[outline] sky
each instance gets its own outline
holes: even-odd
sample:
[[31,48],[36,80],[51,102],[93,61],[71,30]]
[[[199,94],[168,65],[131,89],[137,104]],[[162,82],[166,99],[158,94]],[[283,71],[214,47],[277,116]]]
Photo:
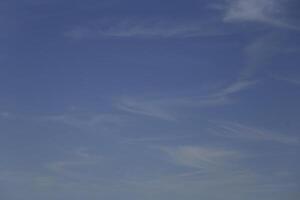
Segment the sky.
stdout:
[[300,104],[300,2],[295,0],[137,0],[1,0],[0,8],[0,198],[4,200],[154,200],[298,200],[300,196]]

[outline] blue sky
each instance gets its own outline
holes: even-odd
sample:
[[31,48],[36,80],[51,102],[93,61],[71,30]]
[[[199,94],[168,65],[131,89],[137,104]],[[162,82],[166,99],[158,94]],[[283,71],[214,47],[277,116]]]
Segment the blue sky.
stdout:
[[300,38],[299,3],[295,0],[165,0],[161,1],[129,0],[59,0],[2,0],[0,4],[0,150],[0,199],[11,200],[97,200],[101,199],[112,200],[122,199],[127,200],[200,200],[295,200],[299,199],[300,175],[300,135],[300,68]]

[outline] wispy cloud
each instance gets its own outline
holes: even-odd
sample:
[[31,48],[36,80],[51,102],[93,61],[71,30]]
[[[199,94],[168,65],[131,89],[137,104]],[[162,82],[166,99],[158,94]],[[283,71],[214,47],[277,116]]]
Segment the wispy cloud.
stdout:
[[258,81],[250,80],[238,80],[232,84],[218,91],[214,94],[211,96],[218,96],[223,97],[235,94],[247,89],[251,88],[252,87],[256,84],[258,83]]
[[295,85],[300,86],[300,77],[298,78],[287,76],[280,75],[276,74],[270,74],[272,75],[270,76],[276,80],[280,81],[284,81]]
[[268,34],[257,38],[253,41],[246,45],[244,49],[245,59],[245,67],[242,71],[241,74],[241,78],[246,79],[251,78],[251,77],[256,75],[257,72],[263,68],[264,68],[268,67],[271,60],[274,56],[278,55],[283,48],[281,42],[282,44],[282,38],[278,38],[276,35],[270,34]]
[[285,56],[292,50],[293,50],[289,44],[288,35],[273,32],[257,36],[247,44],[243,47],[244,61],[244,66],[240,74],[240,79],[245,80],[251,79],[255,77],[260,74],[270,74],[270,70],[274,65],[274,61],[280,59],[280,57]]
[[[223,21],[226,23],[244,23],[249,22],[258,23],[292,31],[295,30],[299,31],[300,27],[292,23],[293,19],[289,15],[289,11],[288,7],[294,3],[289,0],[226,0],[215,9],[221,10],[223,13]],[[244,46],[244,66],[240,75],[240,79],[247,80],[252,78],[265,68],[269,67],[274,57],[287,51],[287,32],[282,32],[270,31],[260,35],[255,34],[254,39]]]
[[200,95],[192,97],[157,98],[152,99],[146,98],[141,98],[123,97],[116,103],[116,107],[122,110],[130,113],[152,117],[161,119],[166,120],[177,120],[177,113],[180,108],[192,107],[199,108],[210,107],[214,107],[228,104],[232,102],[230,97],[235,94],[239,93],[254,86],[258,81],[239,80],[225,87],[210,92],[205,95]]
[[165,101],[160,99],[153,100],[149,100],[139,99],[127,97],[122,97],[119,102],[116,103],[117,108],[127,112],[136,114],[141,115],[158,118],[166,120],[173,120],[175,119],[173,115],[169,110],[168,112],[165,108]]
[[[294,3],[289,0],[225,0],[223,6],[217,9],[224,11],[223,20],[226,23],[240,23],[253,22],[271,26],[292,31],[300,31],[300,26],[293,24],[295,20],[289,15],[289,8]],[[246,80],[252,78],[265,68],[270,67],[273,58],[287,51],[287,32],[279,32],[271,31],[260,35],[256,35],[254,39],[249,44],[244,47],[245,65],[243,70],[241,71],[240,78]]]
[[52,115],[42,116],[37,119],[46,121],[62,123],[72,127],[74,127],[87,130],[87,129],[94,130],[100,129],[103,130],[111,130],[124,124],[128,118],[123,115],[118,114],[104,113],[98,113],[94,114],[88,113],[62,113],[64,114]]
[[100,163],[103,159],[103,156],[97,155],[93,155],[88,152],[87,149],[79,148],[81,149],[76,150],[75,155],[74,153],[75,157],[76,158],[63,160],[57,161],[55,161],[47,163],[45,167],[49,170],[50,170],[57,173],[67,175],[73,175],[72,170],[73,169],[77,167],[81,167],[92,165],[96,165]]
[[253,188],[253,184],[257,184],[259,177],[256,173],[250,171],[243,165],[243,161],[246,157],[243,153],[237,150],[217,147],[193,145],[183,145],[181,146],[164,146],[160,147],[161,151],[166,155],[169,162],[183,170],[175,175],[169,177],[165,177],[165,179],[174,181],[180,184],[182,183],[187,184],[193,187],[196,185],[206,189],[219,187],[227,190],[233,187],[241,187],[242,188],[246,186]]
[[[190,145],[185,145],[181,146],[164,146],[160,147],[161,151],[166,155],[170,162],[182,169],[186,169],[184,171],[172,177],[165,177],[167,179],[181,183],[189,184],[193,183],[206,188],[214,187],[213,188],[219,187],[227,190],[233,187],[235,188],[242,187],[239,189],[247,190],[251,188],[252,191],[262,191],[267,187],[276,191],[277,189],[284,190],[286,186],[279,180],[287,175],[277,175],[278,172],[272,173],[272,179],[265,174],[262,174],[258,171],[252,170],[247,166],[250,158],[253,158],[253,156],[236,149],[232,149],[208,146]],[[274,185],[274,179],[276,179],[276,183]]]
[[138,144],[142,143],[145,144],[149,143],[156,144],[163,142],[168,142],[181,141],[185,139],[189,139],[196,138],[193,136],[182,136],[172,134],[171,136],[146,137],[127,138],[125,138],[121,140],[120,139],[120,143],[129,144]]
[[242,124],[234,122],[218,122],[214,123],[214,127],[210,128],[210,132],[213,134],[224,137],[238,139],[262,141],[267,141],[280,143],[285,144],[299,144],[299,138],[285,134],[275,133],[277,132],[257,128],[246,126]]
[[[256,85],[259,81],[251,80],[244,80],[240,79],[230,84],[210,91],[202,92],[205,94],[190,96],[158,97],[150,98],[152,97],[139,97],[124,96],[112,102],[112,107],[117,108],[119,111],[113,111],[105,113],[75,112],[64,112],[59,114],[29,115],[22,115],[6,112],[0,113],[0,117],[4,119],[15,119],[36,121],[43,122],[48,122],[61,123],[73,127],[86,130],[111,130],[117,127],[120,127],[130,121],[131,117],[128,113],[143,116],[172,121],[176,120],[180,111],[186,108],[208,108],[226,105],[234,102],[232,96],[249,89]],[[127,114],[121,113],[120,111],[127,113]]]
[[232,161],[241,158],[241,153],[237,151],[218,148],[205,147],[199,146],[194,146],[186,145],[188,146],[166,147],[162,147],[161,150],[166,153],[170,157],[172,161],[179,165],[181,165],[198,169],[202,169],[210,171],[216,168],[222,167],[222,168],[229,164]]
[[291,29],[296,30],[300,30],[300,27],[290,24],[284,17],[286,13],[285,6],[286,1],[278,0],[233,0],[228,2],[227,7],[225,11],[224,22],[258,22],[268,24],[275,27]]
[[220,27],[212,24],[206,21],[178,21],[163,19],[112,19],[108,20],[101,20],[98,22],[86,25],[79,26],[70,30],[65,33],[66,36],[76,39],[93,38],[105,38],[109,37],[114,38],[183,38],[205,36],[221,35],[228,34]]
[[0,120],[1,118],[4,119],[15,119],[16,116],[12,113],[8,112],[0,112]]

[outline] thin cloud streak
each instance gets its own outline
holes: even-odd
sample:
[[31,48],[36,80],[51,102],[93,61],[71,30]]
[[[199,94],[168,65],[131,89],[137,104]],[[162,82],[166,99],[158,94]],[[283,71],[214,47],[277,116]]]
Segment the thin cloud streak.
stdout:
[[167,154],[171,159],[171,160],[177,164],[198,169],[201,169],[209,171],[216,168],[224,167],[230,163],[229,161],[231,161],[235,159],[239,159],[241,156],[240,152],[232,150],[228,150],[224,149],[207,147],[186,145],[188,146],[166,147],[161,147],[161,150]]
[[110,19],[112,20],[100,20],[100,22],[92,25],[85,25],[79,26],[70,30],[65,33],[65,36],[75,39],[100,38],[164,38],[185,38],[196,37],[215,36],[229,34],[222,29],[223,28],[212,23],[200,21],[176,21],[160,19],[143,19],[139,20],[135,19],[120,19],[116,20]]
[[194,137],[192,136],[175,136],[173,135],[169,137],[150,137],[134,138],[123,138],[125,139],[121,141],[121,143],[130,144],[144,143],[155,142],[167,142],[179,140],[179,141],[185,139],[190,139]]
[[181,108],[191,107],[198,108],[204,108],[215,107],[224,105],[229,104],[233,102],[231,98],[232,95],[237,94],[252,87],[258,83],[257,81],[239,80],[227,86],[212,92],[206,95],[195,97],[184,97],[164,98],[148,99],[142,98],[138,99],[138,98],[123,97],[116,103],[116,107],[121,110],[127,112],[134,114],[146,116],[160,119],[164,120],[168,120],[172,121],[177,120],[178,109]]
[[98,130],[96,129],[105,130],[111,130],[117,127],[119,127],[123,125],[128,120],[128,116],[122,115],[121,114],[103,113],[90,114],[84,113],[62,113],[64,114],[43,116],[39,118],[39,120],[51,122],[61,123],[69,126],[74,127],[81,129],[88,130]]
[[287,144],[289,145],[294,144],[298,145],[300,141],[299,142],[299,138],[284,134],[281,134],[266,130],[247,126],[234,122],[217,122],[212,126],[216,126],[211,128],[208,131],[215,135],[234,139],[252,140],[257,141],[264,141],[275,142],[283,144]]
[[218,92],[212,95],[224,97],[227,96],[235,94],[247,89],[251,88],[252,87],[258,83],[258,81],[248,80],[238,80],[238,81],[226,87]]
[[93,155],[86,151],[88,150],[84,149],[81,148],[76,151],[74,155],[75,155],[76,158],[74,159],[69,159],[57,161],[46,163],[45,167],[49,170],[54,172],[66,175],[72,174],[72,170],[71,169],[75,167],[79,167],[92,165],[96,165],[100,163],[103,159],[103,156],[97,155]]
[[298,86],[300,86],[300,78],[295,78],[284,76],[272,74],[271,77],[275,79],[276,80],[280,81],[284,81],[295,85]]

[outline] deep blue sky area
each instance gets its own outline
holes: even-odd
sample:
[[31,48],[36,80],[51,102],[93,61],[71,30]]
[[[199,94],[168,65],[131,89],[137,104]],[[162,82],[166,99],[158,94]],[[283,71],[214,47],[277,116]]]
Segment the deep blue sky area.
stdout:
[[120,200],[280,200],[298,200],[300,196],[300,134],[300,67],[300,3],[296,0],[154,0],[1,0],[0,6],[0,199],[7,200]]

